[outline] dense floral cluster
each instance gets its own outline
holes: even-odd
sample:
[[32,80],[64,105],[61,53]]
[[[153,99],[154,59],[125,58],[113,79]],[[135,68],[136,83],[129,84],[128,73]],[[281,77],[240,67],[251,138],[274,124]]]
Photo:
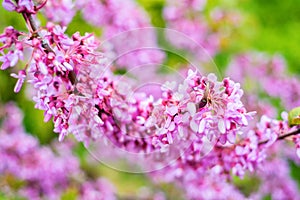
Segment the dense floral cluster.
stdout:
[[[1,43],[5,44],[0,48],[2,55],[0,58],[1,63],[2,61],[1,69],[4,70],[10,67],[12,67],[16,65],[18,61],[18,60],[23,58],[23,43],[18,40],[18,37],[22,34],[16,30],[12,27],[10,26],[5,29],[4,33],[0,35]],[[4,49],[9,49],[9,50],[5,55],[4,53]],[[20,90],[18,89],[14,91],[17,92]]]
[[[212,146],[210,152],[206,155],[201,157],[201,153],[205,152],[200,148],[205,148],[205,142],[194,141],[181,157],[167,167],[151,174],[151,178],[164,182],[174,182],[185,190],[188,199],[204,199],[209,198],[226,199],[231,198],[236,199],[245,198],[238,189],[231,185],[232,174],[241,177],[247,176],[247,172],[251,172],[255,176],[259,176],[263,186],[258,191],[251,193],[251,199],[260,199],[270,193],[277,199],[283,199],[297,196],[298,193],[295,182],[287,174],[286,164],[287,160],[283,159],[277,159],[269,158],[269,155],[275,155],[280,153],[296,160],[299,158],[293,158],[280,150],[283,145],[274,144],[277,138],[283,134],[289,131],[286,120],[282,121],[276,120],[263,116],[256,128],[245,133],[239,138],[240,141],[230,145],[225,146],[217,145]],[[275,174],[276,169],[272,168],[273,162],[282,162],[280,174]],[[282,176],[286,181],[286,185],[282,189]],[[271,180],[269,176],[274,176]],[[203,151],[194,151],[198,149]]]
[[256,90],[261,90],[271,97],[280,99],[282,106],[286,109],[291,109],[298,106],[300,103],[299,84],[299,80],[295,77],[288,76],[286,71],[287,69],[286,63],[282,57],[278,55],[271,57],[265,54],[261,53],[256,53],[251,53],[238,55],[233,58],[228,68],[227,73],[231,75],[232,79],[239,82],[249,88],[249,92]]
[[[201,76],[195,72],[189,71],[188,77],[176,92],[166,88],[165,97],[156,101],[142,93],[131,92],[128,83],[115,81],[111,74],[105,68],[105,59],[95,52],[97,45],[92,35],[87,34],[81,37],[77,32],[70,38],[64,34],[64,29],[59,26],[55,26],[49,23],[43,32],[43,41],[50,45],[51,51],[46,53],[40,40],[36,39],[31,40],[30,37],[25,37],[19,42],[21,46],[29,43],[33,47],[32,56],[27,69],[31,76],[30,81],[37,90],[37,94],[34,98],[37,108],[45,110],[45,122],[54,117],[55,127],[54,131],[59,133],[61,139],[70,132],[76,135],[79,140],[88,143],[89,138],[97,138],[104,134],[119,147],[124,145],[129,148],[137,148],[134,146],[141,146],[143,151],[148,152],[154,147],[164,148],[167,144],[172,144],[174,140],[182,139],[182,133],[187,134],[186,138],[191,138],[191,131],[200,137],[206,136],[210,141],[214,138],[224,144],[228,141],[234,142],[235,136],[241,126],[246,126],[251,115],[247,113],[240,100],[243,93],[237,84],[226,78],[223,82],[217,82],[217,78],[212,74],[207,77]],[[24,80],[26,72],[22,69],[17,76],[18,80],[17,89]],[[162,115],[156,115],[161,111],[166,114],[166,118]],[[8,41],[8,34],[2,36]],[[76,80],[72,80],[72,76],[76,76]],[[144,137],[148,135],[152,137]]]
[[[19,32],[10,27],[6,29],[5,33],[1,35],[4,44],[2,52],[4,55],[0,58],[6,61],[2,63],[2,69],[16,65],[19,57],[27,50],[32,51],[30,61],[23,70],[20,70],[18,74],[12,74],[12,76],[18,79],[15,89],[15,93],[19,91],[28,73],[29,81],[36,90],[36,95],[32,98],[36,103],[36,108],[41,109],[45,111],[45,121],[49,121],[54,116],[55,127],[54,131],[60,133],[61,138],[67,134],[69,116],[72,109],[74,99],[72,94],[74,91],[74,85],[76,73],[82,68],[91,65],[95,63],[99,63],[98,58],[101,59],[101,54],[94,52],[97,44],[92,34],[87,34],[81,37],[77,32],[70,38],[64,34],[65,29],[59,26],[47,23],[47,30],[41,31],[43,40],[35,38],[31,40],[31,35],[26,35],[18,40]],[[21,51],[11,50],[5,55],[4,49],[12,48],[12,45],[20,46]],[[15,39],[11,41],[11,34],[13,34]],[[47,44],[47,49],[43,44]],[[20,53],[14,53],[17,51]]]
[[[38,8],[36,8],[33,1],[29,0],[22,0],[18,1],[8,0],[4,0],[2,3],[3,6],[6,10],[11,11],[15,11],[21,13],[25,12],[28,13],[34,14],[40,7]],[[40,6],[42,7],[43,5]]]
[[150,28],[151,24],[147,15],[144,10],[137,6],[136,2],[132,0],[106,0],[102,1],[94,0],[83,1],[76,1],[76,5],[80,9],[83,16],[87,22],[103,29],[103,39],[104,41],[101,47],[111,61],[116,63],[116,67],[123,68],[132,68],[147,64],[158,64],[162,63],[165,57],[164,52],[159,49],[156,39],[155,29]]
[[[284,109],[289,110],[300,105],[299,80],[295,77],[287,76],[287,67],[283,58],[278,55],[271,57],[265,54],[259,53],[249,53],[235,56],[229,65],[227,72],[234,80],[239,82],[247,89],[246,98],[245,98],[249,103],[246,100],[247,107],[251,107],[255,104],[256,110],[260,110],[260,114],[267,115],[267,116],[276,117],[276,111],[267,101],[270,99],[267,99],[264,104],[260,97],[258,101],[260,93],[266,93],[269,98],[278,99],[280,100],[280,104]],[[294,135],[293,139],[297,149],[297,153],[300,157],[300,145],[299,135]],[[285,124],[287,123],[287,116],[284,116]],[[284,134],[284,130],[280,132]],[[273,130],[268,132],[275,131]]]
[[[164,110],[165,116],[159,118],[166,118],[165,121],[161,119],[155,119],[155,124],[160,128],[157,134],[161,146],[172,143],[177,140],[190,140],[191,143],[195,142],[193,150],[195,155],[201,150],[196,147],[201,147],[201,143],[205,140],[214,141],[221,144],[230,143],[235,143],[236,133],[241,133],[241,128],[248,125],[248,120],[250,120],[253,113],[247,113],[240,100],[243,92],[239,87],[239,84],[235,83],[226,77],[222,82],[218,82],[216,75],[210,74],[206,77],[190,70],[184,82],[178,86],[178,89],[165,86],[162,87],[165,89],[164,98],[161,103],[165,106]],[[159,122],[164,122],[161,126]]]
[[[218,36],[218,33],[214,33],[212,29],[209,26],[202,12],[206,4],[206,0],[194,0],[190,1],[180,0],[168,0],[165,8],[164,9],[164,17],[168,25],[168,27],[186,35],[186,37],[180,36],[176,34],[171,34],[174,32],[167,32],[167,36],[171,43],[177,47],[186,49],[192,52],[201,56],[201,60],[207,59],[207,54],[213,56],[219,51],[220,45],[220,36]],[[188,41],[193,40],[194,42]]]
[[75,15],[77,10],[73,1],[71,0],[47,0],[47,2],[42,11],[49,20],[53,22],[58,23],[63,26],[65,26],[69,24],[72,20]]
[[[79,166],[79,160],[72,153],[72,144],[67,142],[53,145],[54,151],[49,147],[39,145],[38,140],[24,131],[22,123],[23,117],[19,109],[12,103],[1,109],[6,117],[1,125],[0,132],[0,180],[6,184],[0,191],[15,198],[18,196],[30,199],[38,199],[42,198],[51,199],[57,199],[70,187],[81,183],[76,183],[76,179],[81,179],[83,174]],[[100,179],[95,182],[86,182],[78,188],[80,199],[115,199],[114,190],[110,184],[105,180]],[[97,198],[93,197],[93,194],[97,194]]]
[[[296,182],[290,178],[289,172],[290,174],[288,162],[284,159],[280,158],[274,158],[269,160],[264,164],[263,169],[257,172],[257,176],[259,177],[261,181],[259,190],[250,196],[251,199],[261,199],[268,195],[270,195],[272,199],[298,199],[300,194],[298,190]],[[287,147],[282,147],[285,148]]]

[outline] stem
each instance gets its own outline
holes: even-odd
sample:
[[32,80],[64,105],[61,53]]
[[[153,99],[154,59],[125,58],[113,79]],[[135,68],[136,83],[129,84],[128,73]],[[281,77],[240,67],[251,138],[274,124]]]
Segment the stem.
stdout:
[[[53,50],[45,40],[43,40],[38,30],[39,30],[38,26],[36,25],[35,21],[30,13],[25,13],[26,12],[22,13],[22,15],[25,20],[26,24],[28,25],[33,38],[38,38],[42,39],[42,46],[45,50],[46,54],[47,53],[51,52],[55,54],[54,50]],[[75,84],[76,80],[76,73],[75,75],[74,71],[70,71],[70,74],[69,72],[68,77],[72,84]]]
[[[38,30],[38,27],[35,22],[31,14],[26,13],[22,13],[23,17],[25,20],[30,29],[30,30],[32,33],[32,37],[37,38],[42,38]],[[53,52],[51,53],[55,53],[53,49],[50,47],[48,43],[43,40],[42,41],[42,47],[45,49],[46,53]]]
[[[279,136],[276,140],[276,141],[285,139],[286,138],[290,136],[299,134],[300,132],[300,128],[294,131],[283,134]],[[270,140],[265,140],[261,141],[258,143],[260,145],[265,144]]]
[[[25,20],[26,24],[28,25],[33,38],[42,38],[39,32],[38,31],[38,27],[35,22],[32,16],[32,14],[24,12],[23,11],[22,15]],[[50,47],[48,43],[43,40],[42,41],[42,46],[48,54],[48,52],[51,52],[55,54],[54,50]],[[38,10],[44,6],[47,2],[47,0],[45,0],[41,5],[37,7],[37,11]],[[15,0],[15,1],[18,5],[19,0]]]

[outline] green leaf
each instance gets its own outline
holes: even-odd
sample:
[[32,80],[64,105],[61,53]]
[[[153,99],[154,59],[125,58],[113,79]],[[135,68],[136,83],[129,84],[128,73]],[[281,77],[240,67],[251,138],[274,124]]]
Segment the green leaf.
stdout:
[[293,126],[298,125],[300,124],[300,107],[297,107],[293,109],[289,112],[288,116],[288,120],[289,126]]

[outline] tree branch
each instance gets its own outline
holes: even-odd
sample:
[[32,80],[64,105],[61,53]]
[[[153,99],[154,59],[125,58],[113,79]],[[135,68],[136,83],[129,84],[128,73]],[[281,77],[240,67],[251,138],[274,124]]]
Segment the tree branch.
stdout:
[[[25,13],[22,13],[23,18],[24,18],[26,23],[29,27],[30,31],[32,35],[31,37],[41,39],[42,45],[42,46],[45,50],[46,54],[47,53],[51,52],[55,54],[54,50],[52,49],[48,43],[44,40],[42,38],[39,32],[39,28],[36,24],[34,18],[33,19],[32,14],[24,12]],[[76,80],[76,75],[74,71],[70,71],[70,74],[69,72],[68,77],[72,84],[75,84]]]
[[[47,53],[51,52],[55,54],[54,50],[53,50],[47,42],[43,40],[41,36],[39,32],[39,29],[35,22],[35,21],[30,13],[23,12],[22,14],[24,19],[25,19],[26,24],[28,25],[33,38],[35,38],[42,39],[42,46],[45,50],[46,54]],[[286,138],[290,136],[300,134],[300,128],[297,130],[280,135],[276,140],[276,141],[285,139]],[[70,71],[69,75],[68,76],[72,84],[74,84],[76,79],[76,75],[75,75],[74,71]],[[266,144],[269,140],[267,139],[262,141],[261,141],[257,144],[261,145]],[[104,4],[108,3],[105,0],[102,0],[100,1]],[[48,0],[45,0],[42,6],[40,7],[44,6],[47,1]],[[100,110],[96,107],[99,111],[100,113]],[[15,1],[18,3],[18,0]]]
[[[42,38],[38,30],[38,27],[35,22],[31,14],[26,13],[22,13],[23,17],[24,18],[26,23],[29,27],[31,30],[32,37],[37,38],[43,39]],[[48,54],[48,52],[50,52],[55,53],[53,49],[50,47],[48,43],[43,40],[40,42],[42,42],[42,46]]]
[[[283,134],[279,136],[276,140],[276,141],[285,139],[286,138],[290,136],[300,134],[300,128],[294,131]],[[265,144],[270,140],[264,140],[258,143],[260,145]]]

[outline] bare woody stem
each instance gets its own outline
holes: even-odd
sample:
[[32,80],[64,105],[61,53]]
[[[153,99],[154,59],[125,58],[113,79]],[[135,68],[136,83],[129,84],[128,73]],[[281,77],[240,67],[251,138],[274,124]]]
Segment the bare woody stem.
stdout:
[[[297,129],[297,130],[283,134],[278,137],[276,141],[285,139],[286,138],[290,136],[300,134],[300,129]],[[260,145],[265,144],[270,140],[265,140],[261,141],[258,143]]]

